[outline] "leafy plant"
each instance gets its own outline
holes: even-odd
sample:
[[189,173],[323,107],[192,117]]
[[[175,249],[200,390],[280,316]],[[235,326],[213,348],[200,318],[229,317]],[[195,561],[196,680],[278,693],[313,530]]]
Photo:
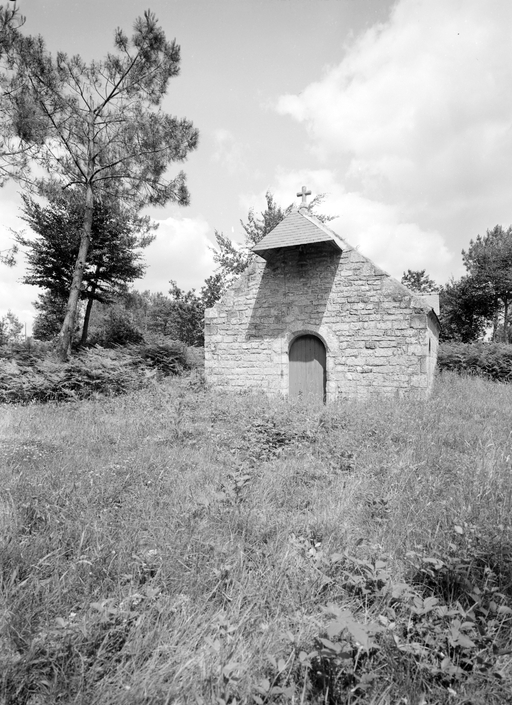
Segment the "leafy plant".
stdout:
[[75,401],[99,394],[109,396],[120,394],[143,387],[149,380],[154,372],[158,372],[163,376],[179,374],[190,367],[186,361],[184,346],[178,344],[144,344],[108,350],[96,347],[82,352],[71,361],[64,364],[31,355],[18,355],[11,359],[0,357],[0,403],[20,403],[62,401]]
[[464,374],[475,375],[501,382],[512,382],[512,346],[501,343],[474,343],[470,344],[460,343],[444,343],[439,346],[438,361],[438,368],[442,371],[448,370]]
[[[0,636],[0,697],[9,705],[52,705],[56,702],[103,702],[113,705],[191,701],[208,705],[309,703],[313,705],[470,704],[501,705],[509,700],[512,681],[510,672],[512,588],[512,484],[510,438],[512,407],[509,386],[447,372],[439,377],[429,403],[407,400],[349,401],[316,409],[258,395],[214,392],[179,375],[165,376],[136,362],[144,381],[140,388],[119,396],[96,395],[71,404],[4,405],[0,446],[0,585],[3,621]],[[89,351],[115,361],[127,351]]]

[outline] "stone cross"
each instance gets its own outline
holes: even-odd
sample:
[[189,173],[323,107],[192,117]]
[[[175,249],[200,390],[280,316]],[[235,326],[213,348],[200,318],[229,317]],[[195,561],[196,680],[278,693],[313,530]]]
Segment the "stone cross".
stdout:
[[297,197],[303,196],[302,197],[301,207],[308,207],[307,204],[307,196],[311,195],[311,191],[309,190],[304,186],[303,185],[301,192],[297,193]]

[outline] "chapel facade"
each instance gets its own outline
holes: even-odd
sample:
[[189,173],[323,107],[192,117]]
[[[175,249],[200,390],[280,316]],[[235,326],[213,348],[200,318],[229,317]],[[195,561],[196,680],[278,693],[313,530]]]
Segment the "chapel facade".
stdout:
[[303,206],[291,212],[253,248],[257,257],[214,307],[205,312],[205,374],[209,384],[220,389],[258,390],[290,397],[330,402],[340,398],[367,397],[374,394],[427,397],[433,386],[440,326],[437,295],[419,296],[388,275],[312,215],[307,208],[303,189]]

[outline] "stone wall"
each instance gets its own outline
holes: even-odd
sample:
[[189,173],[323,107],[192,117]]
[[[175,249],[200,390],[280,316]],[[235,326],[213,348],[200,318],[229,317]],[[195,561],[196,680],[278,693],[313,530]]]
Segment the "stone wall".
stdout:
[[312,333],[318,335],[325,344],[327,355],[327,402],[340,397],[363,397],[373,393],[426,396],[431,389],[437,353],[438,321],[431,308],[349,246],[342,254],[329,243],[277,249],[268,263],[258,258],[214,307],[206,311],[205,334],[205,371],[209,383],[224,388],[243,389],[252,388],[272,393],[288,394],[288,350],[297,335]]

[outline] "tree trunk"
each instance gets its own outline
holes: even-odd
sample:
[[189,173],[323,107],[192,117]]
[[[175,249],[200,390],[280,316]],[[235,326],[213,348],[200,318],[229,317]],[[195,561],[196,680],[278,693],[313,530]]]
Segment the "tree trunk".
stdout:
[[93,282],[92,282],[89,294],[90,294],[87,302],[82,331],[80,346],[85,346],[87,340],[89,323],[93,305],[94,301],[94,295],[97,289],[99,276],[101,267],[98,264],[95,274]]
[[493,325],[492,342],[496,342],[497,340],[499,321],[499,301],[495,297],[494,302]]
[[[93,297],[89,297],[87,301],[86,309],[84,319],[80,344],[81,347],[86,345],[87,340],[90,317],[94,301]],[[94,286],[90,293],[94,293],[95,288]]]
[[94,203],[94,193],[90,182],[88,182],[86,187],[85,210],[79,250],[74,269],[72,282],[66,310],[66,315],[60,332],[58,337],[57,352],[61,361],[66,361],[71,353],[71,344],[75,326],[77,311],[84,271],[87,259],[90,241],[92,226]]
[[504,324],[503,322],[504,329],[503,342],[508,343],[509,341],[508,331],[509,321],[509,302],[507,297],[505,295],[504,300]]

